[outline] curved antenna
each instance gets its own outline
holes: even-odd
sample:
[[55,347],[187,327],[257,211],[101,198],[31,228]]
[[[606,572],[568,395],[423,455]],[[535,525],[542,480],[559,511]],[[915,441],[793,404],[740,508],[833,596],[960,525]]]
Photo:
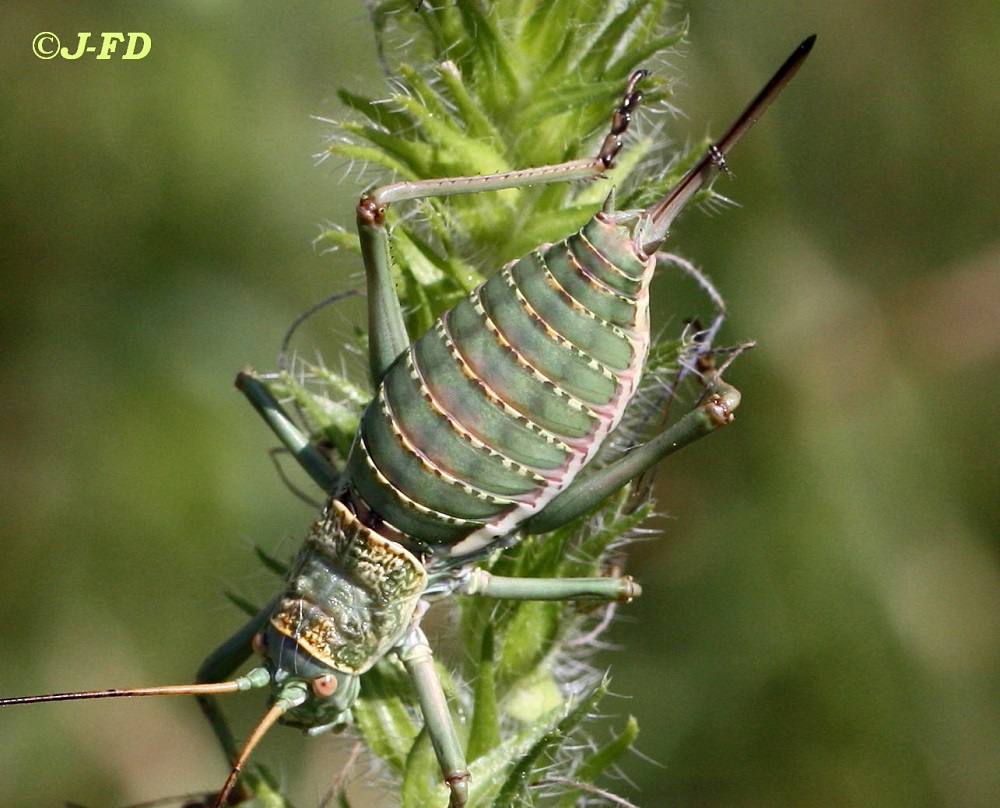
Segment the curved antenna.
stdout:
[[290,370],[288,362],[288,355],[290,351],[290,343],[297,329],[307,320],[322,309],[348,297],[362,295],[359,289],[349,289],[329,296],[311,305],[307,309],[296,316],[292,323],[287,329],[282,339],[277,361],[279,370],[286,371]]
[[723,136],[710,146],[699,160],[673,188],[647,211],[651,225],[644,237],[643,250],[647,255],[654,253],[665,238],[672,222],[714,171],[728,171],[725,158],[733,148],[764,113],[767,108],[795,75],[812,49],[816,39],[815,34],[805,39],[786,60]]
[[253,729],[234,759],[230,772],[221,790],[213,803],[213,808],[223,808],[243,769],[252,752],[272,726],[287,712],[303,703],[309,697],[310,691],[307,683],[297,680],[286,684],[277,695],[272,705]]
[[238,692],[264,687],[269,684],[271,678],[266,668],[261,667],[231,681],[221,682],[160,686],[141,688],[93,690],[31,696],[0,698],[0,707],[22,704],[30,704],[63,701],[127,697],[174,695],[215,695]]

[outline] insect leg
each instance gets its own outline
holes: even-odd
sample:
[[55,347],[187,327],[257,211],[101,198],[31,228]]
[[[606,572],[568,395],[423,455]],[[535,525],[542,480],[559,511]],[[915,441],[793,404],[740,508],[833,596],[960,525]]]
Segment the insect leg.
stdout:
[[368,194],[362,196],[356,209],[359,237],[366,278],[369,345],[369,370],[373,387],[378,387],[392,362],[408,347],[410,341],[406,331],[401,305],[393,283],[388,230],[385,223],[385,207],[377,204]]
[[641,594],[641,588],[628,576],[577,578],[531,578],[496,576],[481,568],[473,568],[455,590],[458,594],[473,595],[497,599],[555,601],[611,601],[628,602]]
[[572,160],[556,164],[482,175],[435,178],[398,182],[379,187],[361,197],[369,200],[375,210],[384,212],[386,206],[395,202],[431,197],[440,197],[578,180],[592,179],[601,175],[603,171],[614,166],[614,159],[622,147],[621,135],[625,133],[632,119],[631,115],[642,100],[642,92],[637,89],[638,84],[650,73],[645,70],[637,70],[628,79],[622,99],[612,115],[609,131],[595,157]]
[[520,528],[528,533],[543,533],[554,529],[587,512],[665,457],[732,421],[734,410],[740,402],[740,393],[728,384],[718,381],[712,393],[698,406],[670,427],[646,443],[636,447],[592,474],[577,480],[557,496],[537,514],[523,523]]
[[399,649],[398,654],[413,682],[428,733],[446,783],[451,792],[449,808],[460,808],[467,803],[469,774],[463,749],[455,728],[441,683],[434,666],[433,655],[424,632],[415,623],[410,628]]
[[302,467],[323,491],[331,491],[335,488],[339,475],[326,458],[299,429],[265,385],[251,370],[244,370],[237,375],[236,385]]
[[407,200],[475,193],[544,184],[596,178],[614,165],[614,159],[623,145],[621,139],[631,120],[631,114],[641,101],[642,94],[636,87],[648,71],[640,70],[632,74],[626,85],[624,96],[613,113],[609,130],[596,156],[550,165],[483,175],[437,178],[397,182],[379,187],[362,196],[356,208],[358,230],[366,278],[368,306],[370,372],[373,385],[377,387],[391,364],[410,345],[400,304],[392,279],[389,236],[385,221],[386,208],[389,204]]
[[445,196],[498,190],[529,185],[587,179],[599,176],[606,167],[600,156],[595,158],[573,161],[561,164],[481,176],[447,178],[402,182],[380,187],[362,196],[356,209],[361,251],[365,268],[368,306],[370,372],[373,385],[377,386],[394,360],[409,346],[402,310],[392,278],[389,236],[385,221],[386,207],[393,202],[436,196]]

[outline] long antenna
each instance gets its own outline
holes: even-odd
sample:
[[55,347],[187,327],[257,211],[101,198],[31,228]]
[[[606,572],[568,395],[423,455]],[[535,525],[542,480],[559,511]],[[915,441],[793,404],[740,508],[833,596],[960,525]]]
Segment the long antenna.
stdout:
[[18,697],[0,698],[0,707],[22,704],[94,699],[172,695],[217,695],[244,691],[268,686],[271,677],[266,668],[260,667],[249,672],[245,675],[226,682],[201,683],[149,687],[143,688],[94,690]]
[[[231,681],[160,686],[139,688],[93,690],[18,697],[0,698],[0,707],[25,704],[96,699],[175,695],[218,695],[238,692],[265,687],[271,682],[271,675],[265,667],[258,667]],[[282,688],[271,707],[253,730],[236,756],[224,786],[215,799],[214,807],[219,808],[224,805],[252,751],[263,736],[284,713],[304,702],[309,696],[308,684],[296,680]]]
[[276,696],[272,705],[253,729],[234,759],[230,772],[212,807],[223,808],[227,799],[252,752],[269,729],[287,712],[305,702],[310,694],[309,684],[300,680],[293,680],[284,686]]
[[785,61],[765,86],[754,98],[725,134],[709,147],[706,152],[669,193],[648,210],[651,227],[642,246],[647,255],[654,253],[665,238],[668,230],[673,221],[694,195],[714,172],[728,170],[724,159],[734,147],[764,113],[767,108],[795,75],[811,51],[816,40],[815,34],[805,39]]

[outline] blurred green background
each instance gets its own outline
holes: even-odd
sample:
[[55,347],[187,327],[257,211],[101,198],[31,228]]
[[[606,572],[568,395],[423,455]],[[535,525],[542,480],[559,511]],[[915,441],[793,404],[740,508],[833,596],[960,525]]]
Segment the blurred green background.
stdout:
[[[677,141],[720,131],[804,34],[819,33],[818,48],[793,85],[730,162],[739,180],[717,186],[742,206],[719,213],[688,212],[669,245],[708,270],[731,304],[727,341],[759,340],[730,375],[745,395],[737,424],[664,465],[658,475],[662,537],[633,547],[631,565],[646,590],[608,636],[622,648],[599,657],[615,676],[606,712],[638,715],[642,734],[618,790],[644,806],[993,806],[1000,791],[1000,590],[996,378],[1000,348],[1000,196],[996,189],[999,7],[996,3],[716,2],[679,6],[675,22],[690,14],[690,43],[670,60],[684,76],[677,102],[687,117],[665,122]],[[0,695],[187,681],[203,656],[240,621],[223,589],[262,599],[274,586],[251,553],[254,543],[287,554],[314,515],[279,483],[265,451],[273,442],[230,384],[242,365],[271,369],[282,331],[310,302],[359,283],[357,262],[311,248],[321,222],[351,223],[362,171],[312,159],[332,127],[310,116],[337,116],[336,87],[378,94],[381,80],[361,2],[7,2],[0,5],[0,359],[5,390],[0,406]],[[0,806],[117,805],[221,785],[225,768],[189,698],[11,708],[0,713]],[[348,742],[277,730],[260,749],[303,807],[317,804]],[[50,30],[72,46],[79,31],[142,31],[153,48],[142,61],[37,59],[30,42]],[[314,330],[327,359],[336,359],[348,327],[345,308]],[[262,696],[236,697],[240,729],[263,709]],[[660,323],[685,315],[659,298]]]

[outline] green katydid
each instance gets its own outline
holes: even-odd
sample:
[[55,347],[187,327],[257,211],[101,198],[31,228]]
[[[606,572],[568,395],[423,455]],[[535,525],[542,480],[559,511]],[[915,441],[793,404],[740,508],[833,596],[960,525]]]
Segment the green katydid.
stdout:
[[[256,741],[279,719],[317,731],[349,724],[361,676],[386,654],[396,655],[409,672],[454,808],[467,804],[469,770],[420,621],[429,597],[452,593],[501,599],[629,601],[641,592],[629,576],[556,579],[497,578],[473,563],[525,533],[545,533],[583,514],[676,450],[730,422],[741,397],[717,375],[703,403],[654,438],[595,470],[587,467],[619,423],[639,384],[650,343],[648,289],[657,264],[656,254],[676,216],[712,175],[726,169],[726,156],[798,70],[814,45],[810,36],[791,55],[730,128],[662,199],[644,211],[615,211],[613,197],[580,231],[555,244],[543,245],[495,273],[414,342],[408,337],[392,277],[385,207],[399,201],[594,178],[613,165],[631,114],[640,99],[641,71],[632,75],[598,154],[593,158],[490,175],[394,183],[363,195],[356,209],[367,283],[370,372],[374,390],[344,468],[337,470],[298,428],[260,379],[246,371],[237,384],[329,499],[293,564],[286,587],[205,661],[194,685],[96,691],[1,699],[0,705],[105,697],[178,694],[197,694],[233,766],[214,804],[224,805]],[[268,686],[273,690],[272,705],[245,743],[237,745],[211,696]],[[229,678],[254,650],[265,657],[264,663],[241,677]]]

